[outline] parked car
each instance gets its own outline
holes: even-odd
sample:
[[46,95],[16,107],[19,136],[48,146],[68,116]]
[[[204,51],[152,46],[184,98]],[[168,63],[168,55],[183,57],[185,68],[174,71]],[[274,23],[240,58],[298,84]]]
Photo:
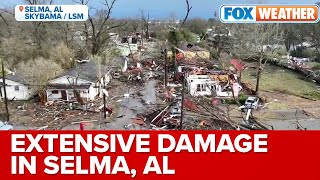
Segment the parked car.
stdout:
[[13,126],[9,124],[5,123],[1,121],[0,122],[0,130],[13,130]]
[[249,96],[245,102],[245,108],[250,109],[257,109],[258,107],[259,102],[259,98],[257,97],[250,96],[250,98]]

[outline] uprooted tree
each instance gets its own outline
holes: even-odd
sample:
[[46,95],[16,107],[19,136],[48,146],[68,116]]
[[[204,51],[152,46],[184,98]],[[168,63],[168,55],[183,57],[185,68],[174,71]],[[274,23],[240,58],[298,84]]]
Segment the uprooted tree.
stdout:
[[41,103],[45,103],[46,101],[46,95],[45,91],[47,83],[49,80],[61,74],[62,73],[62,69],[60,65],[47,59],[42,58],[38,58],[36,59],[30,60],[27,62],[23,62],[18,65],[17,72],[22,75],[24,82],[25,82],[30,86],[32,90],[38,94]]

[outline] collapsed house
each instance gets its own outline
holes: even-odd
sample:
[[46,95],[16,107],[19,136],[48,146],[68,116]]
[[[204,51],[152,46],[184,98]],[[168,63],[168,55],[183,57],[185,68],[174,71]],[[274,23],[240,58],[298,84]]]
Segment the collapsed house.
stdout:
[[215,91],[218,84],[217,82],[212,80],[208,75],[191,75],[187,77],[188,91],[189,92],[191,96],[208,96],[212,95]]
[[117,47],[119,50],[122,56],[130,56],[128,55],[133,54],[137,52],[138,52],[139,42],[137,37],[131,36],[127,36],[129,37],[125,37],[121,38],[121,41],[116,43]]
[[217,73],[205,73],[203,70],[202,73],[198,73],[200,72],[195,70],[187,74],[186,82],[188,91],[191,96],[205,96],[226,97],[230,97],[237,96],[239,91],[243,89],[242,88],[237,82],[237,76],[234,74],[229,74],[221,72]]
[[73,68],[67,71],[61,75],[52,80],[48,83],[46,92],[48,101],[60,100],[64,100],[69,101],[75,99],[78,94],[83,100],[87,101],[94,100],[101,91],[104,85],[108,84],[110,80],[110,67],[102,65],[99,68],[94,61],[79,61],[77,65]]
[[[211,52],[207,50],[196,45],[190,44],[184,44],[179,48],[175,48],[176,60],[178,61],[191,62],[201,60],[207,60],[209,61],[211,57],[210,53]],[[169,57],[172,56],[172,51],[168,51],[168,55]]]

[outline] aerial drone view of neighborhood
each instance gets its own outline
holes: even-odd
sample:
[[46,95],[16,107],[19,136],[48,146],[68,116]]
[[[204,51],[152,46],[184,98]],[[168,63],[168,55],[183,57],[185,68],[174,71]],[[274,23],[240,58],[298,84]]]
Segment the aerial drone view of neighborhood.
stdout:
[[[0,129],[6,130],[164,130],[320,130],[320,23],[300,23],[296,24],[262,23],[251,24],[221,23],[219,16],[219,3],[185,0],[174,1],[169,8],[157,0],[150,4],[141,0],[134,2],[123,0],[84,0],[64,1],[65,4],[87,5],[89,9],[89,18],[85,21],[66,21],[48,22],[44,21],[24,22],[16,21],[14,7],[19,4],[29,5],[56,4],[62,1],[36,0],[0,1]],[[205,7],[211,4],[210,8]]]

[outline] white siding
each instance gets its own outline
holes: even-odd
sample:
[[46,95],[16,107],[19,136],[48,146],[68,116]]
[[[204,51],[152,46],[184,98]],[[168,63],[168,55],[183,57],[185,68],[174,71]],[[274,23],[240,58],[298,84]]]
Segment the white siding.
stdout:
[[[99,93],[99,88],[95,88],[95,87],[99,87],[101,85],[98,83],[90,82],[82,79],[78,79],[77,83],[78,85],[91,83],[91,85],[87,90],[81,89],[80,92],[80,96],[85,100],[94,100]],[[52,90],[53,91],[57,89],[47,89],[47,97],[49,101],[55,100],[62,99],[62,96],[61,91],[66,91],[64,90],[58,89],[58,94],[52,94]],[[49,83],[54,84],[70,84],[70,80],[72,83],[72,79],[70,77],[68,81],[68,77],[70,76],[62,76],[64,77],[57,78],[50,81],[49,82]],[[69,100],[75,97],[72,89],[68,89],[67,92],[68,96],[68,100]],[[110,81],[110,77],[109,75],[105,75],[106,79],[106,86]],[[103,82],[103,77],[101,80],[102,84]]]
[[[66,91],[67,97],[68,99],[66,100],[70,100],[74,98],[75,98],[75,96],[73,90],[74,89],[62,90],[47,89],[47,97],[48,101],[51,101],[55,100],[62,99],[62,91]],[[95,91],[94,91],[90,89],[94,89],[92,85],[89,89],[89,93],[88,94],[88,90],[79,90],[80,92],[80,97],[84,99],[82,100],[94,100],[96,95]],[[52,91],[56,91],[58,92],[57,94],[53,94]]]
[[[7,79],[5,80],[7,85],[6,88],[7,96],[7,100],[8,98],[10,100],[14,98],[16,100],[27,100],[31,98],[32,96],[32,91],[28,88],[29,87],[20,83],[16,82]],[[4,97],[4,89],[3,87],[1,88],[2,94]],[[1,81],[2,83],[2,78]]]
[[[49,89],[46,91],[47,95],[47,100],[50,101],[60,99],[62,98],[61,90],[57,90]],[[52,91],[58,91],[58,93],[57,94],[53,94]]]
[[[190,95],[195,96],[201,96],[212,95],[212,90],[209,88],[213,88],[210,86],[216,86],[217,84],[217,82],[213,81],[208,77],[210,76],[204,75],[190,75],[187,80],[188,86],[188,88]],[[201,91],[199,91],[198,92],[197,87],[200,86]]]
[[[209,87],[209,86],[213,86],[214,85],[215,87],[215,83],[213,82],[207,81],[209,82],[203,81],[194,81],[189,84],[189,89],[190,95],[195,96],[208,96],[212,95],[212,92],[210,88]],[[197,89],[198,85],[201,86],[201,91],[198,91]]]

